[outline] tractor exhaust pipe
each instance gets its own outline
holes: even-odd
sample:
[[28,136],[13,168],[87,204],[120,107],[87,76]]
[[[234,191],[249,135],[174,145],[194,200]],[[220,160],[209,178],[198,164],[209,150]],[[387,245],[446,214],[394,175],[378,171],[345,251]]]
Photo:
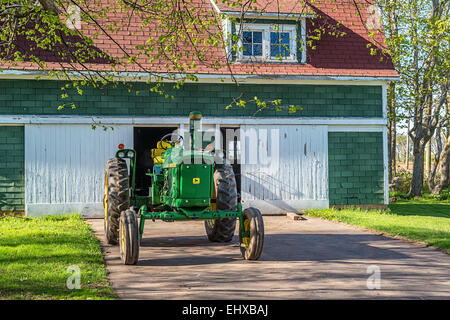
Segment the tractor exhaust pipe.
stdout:
[[202,142],[201,141],[200,137],[197,136],[200,132],[200,122],[202,118],[202,114],[201,113],[197,111],[192,111],[194,112],[190,112],[189,116],[190,124],[189,128],[190,134],[191,146],[191,150],[200,150],[201,146],[202,145],[197,145]]

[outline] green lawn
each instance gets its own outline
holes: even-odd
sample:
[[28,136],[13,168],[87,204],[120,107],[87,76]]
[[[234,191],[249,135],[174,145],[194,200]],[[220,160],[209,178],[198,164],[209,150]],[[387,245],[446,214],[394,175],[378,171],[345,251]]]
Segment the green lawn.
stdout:
[[329,220],[338,221],[379,231],[388,235],[404,237],[411,240],[423,242],[430,246],[437,247],[450,254],[450,200],[440,201],[429,199],[414,199],[412,200],[401,200],[389,205],[389,209],[385,211],[377,210],[343,209],[344,210],[326,209],[317,210],[313,209],[305,211],[306,215],[322,218]]
[[[43,218],[13,217],[0,217],[0,299],[114,299],[115,297],[106,277],[107,273],[98,240],[94,236],[89,225],[83,221],[79,214],[69,216],[51,216]],[[67,272],[70,266],[78,266],[80,271],[80,289],[68,289],[66,284],[67,280],[72,274]]]

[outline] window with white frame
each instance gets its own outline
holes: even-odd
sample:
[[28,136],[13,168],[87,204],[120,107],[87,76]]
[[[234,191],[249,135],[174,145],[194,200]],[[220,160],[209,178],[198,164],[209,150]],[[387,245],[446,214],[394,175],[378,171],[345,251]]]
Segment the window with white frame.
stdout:
[[238,50],[236,58],[238,61],[249,62],[305,62],[306,56],[304,50],[298,50],[299,47],[304,48],[305,39],[304,28],[304,23],[300,24],[301,34],[297,34],[298,25],[294,24],[266,24],[258,23],[256,24],[247,24],[237,25],[236,31],[240,35],[240,39],[238,43]]

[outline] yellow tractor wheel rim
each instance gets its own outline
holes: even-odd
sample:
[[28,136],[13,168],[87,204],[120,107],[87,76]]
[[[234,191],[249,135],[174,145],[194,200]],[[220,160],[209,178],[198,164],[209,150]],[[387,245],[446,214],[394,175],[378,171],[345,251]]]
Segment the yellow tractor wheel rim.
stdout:
[[[246,232],[246,233],[250,231],[250,221],[247,219],[245,219],[243,225],[244,223],[244,232]],[[248,248],[250,240],[250,238],[248,237],[243,237],[242,240],[242,242],[245,248]]]
[[122,250],[125,251],[125,236],[124,227],[125,226],[121,225],[121,238],[122,246]]
[[106,174],[105,175],[104,193],[103,202],[105,219],[105,223],[107,229],[108,226],[108,178]]

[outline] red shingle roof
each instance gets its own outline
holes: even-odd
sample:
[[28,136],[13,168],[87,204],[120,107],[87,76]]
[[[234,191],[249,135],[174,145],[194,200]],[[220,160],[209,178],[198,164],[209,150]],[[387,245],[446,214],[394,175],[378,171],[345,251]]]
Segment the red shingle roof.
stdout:
[[[264,12],[295,13],[305,13],[305,3],[307,7],[307,12],[314,13],[317,18],[307,18],[307,35],[314,35],[316,29],[326,28],[320,40],[313,41],[313,48],[307,47],[307,64],[292,64],[280,63],[262,64],[232,63],[230,69],[222,63],[227,59],[223,48],[199,48],[207,53],[207,62],[198,62],[195,71],[201,74],[228,74],[274,76],[319,76],[324,77],[333,76],[382,77],[397,77],[398,75],[393,66],[390,57],[381,53],[384,43],[384,36],[382,31],[375,31],[373,40],[369,36],[368,31],[362,21],[366,21],[371,17],[368,9],[369,3],[365,0],[317,0],[313,1],[285,0],[272,1],[258,0],[255,5]],[[95,47],[113,57],[120,57],[123,53],[121,47],[132,53],[136,52],[134,46],[144,44],[150,34],[156,35],[152,28],[148,27],[148,34],[139,29],[140,23],[135,19],[129,23],[129,28],[118,32],[114,37],[120,47],[105,36],[100,35],[94,42]],[[139,59],[140,66],[136,64],[130,65],[117,71],[141,72],[145,70],[151,72],[167,72],[166,61],[160,60],[150,63],[145,59]],[[50,69],[61,69],[62,64],[56,62],[53,53],[43,51],[42,54]],[[213,15],[214,8],[209,0],[196,0],[196,5],[201,8],[209,10]],[[8,66],[9,69],[16,69],[39,70],[37,66],[30,63],[21,63],[14,67]],[[109,70],[108,64],[92,63],[86,65],[93,70]],[[216,0],[216,4],[222,11],[237,11],[237,8],[231,8],[220,3],[221,0]],[[223,66],[217,69],[211,66],[216,61],[221,61]],[[369,46],[377,49],[377,54],[371,56]],[[337,33],[346,33],[340,37],[333,35],[333,30]],[[81,66],[71,66],[66,64],[65,67],[82,69]],[[92,34],[95,32],[94,27],[88,26],[93,30],[86,30]],[[353,3],[357,3],[360,7],[356,7]],[[179,50],[188,50],[186,47]],[[361,12],[361,18],[357,15]]]

